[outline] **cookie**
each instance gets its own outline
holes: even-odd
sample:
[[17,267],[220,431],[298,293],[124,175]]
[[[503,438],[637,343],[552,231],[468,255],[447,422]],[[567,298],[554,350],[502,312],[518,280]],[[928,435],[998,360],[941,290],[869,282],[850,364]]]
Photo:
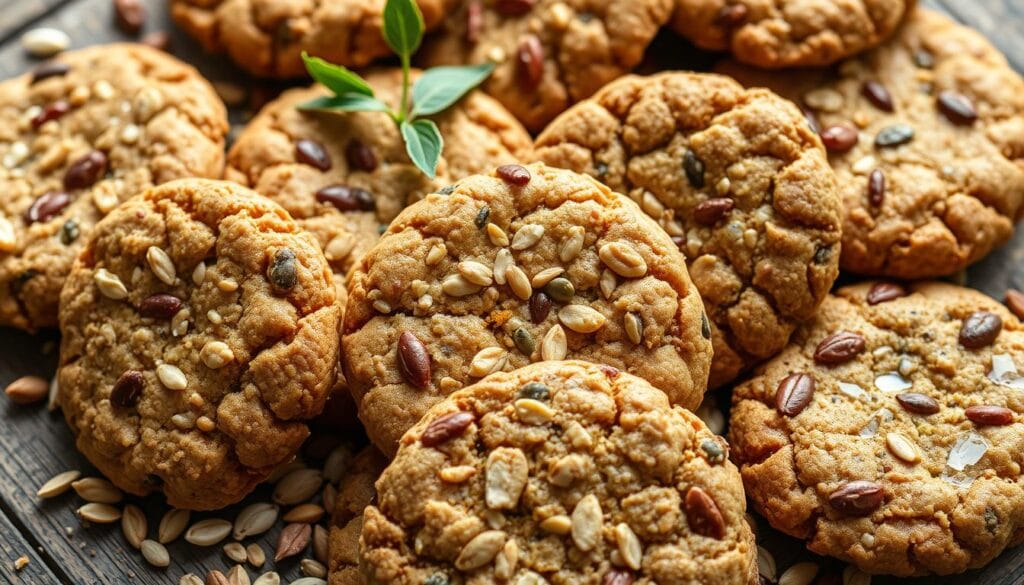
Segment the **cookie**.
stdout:
[[224,166],[223,144],[228,129],[225,108],[211,87],[195,69],[162,52],[137,45],[114,44],[65,53],[20,77],[0,82],[0,236],[0,324],[31,330],[57,326],[59,294],[68,272],[95,223],[120,202],[157,183],[184,177],[220,177]]
[[398,454],[377,483],[377,504],[367,508],[360,541],[361,568],[369,583],[413,584],[428,583],[681,583],[728,584],[757,583],[753,537],[744,515],[746,504],[739,475],[728,459],[728,446],[689,411],[671,406],[665,394],[639,378],[602,365],[571,361],[540,363],[488,377],[435,405],[403,438]]
[[905,288],[891,283],[866,283],[844,288],[825,302],[815,320],[799,331],[790,347],[762,368],[754,378],[734,389],[729,438],[751,501],[776,529],[806,540],[810,550],[855,564],[866,572],[898,575],[951,574],[982,566],[1024,538],[1024,482],[1021,477],[1020,454],[1024,448],[1024,379],[1016,368],[1024,366],[1024,327],[1000,304],[978,292],[948,284],[924,283]]
[[[283,206],[307,230],[316,236],[339,279],[339,292],[344,293],[343,276],[360,256],[376,242],[382,230],[405,206],[454,181],[532,156],[532,140],[523,127],[498,103],[481,92],[475,92],[434,118],[444,139],[444,151],[433,181],[410,162],[401,136],[388,114],[379,112],[313,112],[296,109],[301,105],[328,93],[326,89],[315,87],[290,90],[263,108],[240,135],[229,152],[226,177],[249,187]],[[392,104],[400,100],[402,75],[400,69],[380,69],[365,75],[378,97]]]
[[913,10],[915,0],[829,0],[761,2],[754,0],[677,0],[671,23],[672,28],[701,48],[719,51],[730,51],[738,61],[764,68],[775,68],[828,65],[876,46],[893,34],[904,17]]
[[766,90],[748,90],[723,76],[687,73],[666,73],[648,77],[631,76],[618,80],[557,118],[537,139],[537,157],[545,163],[586,173],[633,199],[667,231],[685,253],[691,278],[699,291],[712,324],[714,352],[709,386],[716,387],[733,380],[744,368],[780,352],[799,323],[811,317],[837,278],[842,217],[838,190],[820,141],[794,105]]
[[[382,14],[386,0],[324,0],[316,2],[283,2],[276,0],[170,0],[171,15],[176,24],[197,40],[208,52],[227,53],[236,64],[249,73],[261,77],[283,78],[308,77],[301,56],[303,52],[349,67],[362,67],[374,60],[392,54],[382,35]],[[416,0],[428,30],[436,26],[447,12],[451,10],[457,0]]]
[[607,83],[628,72],[640,62],[647,46],[671,14],[673,0],[611,0],[600,2],[585,0],[538,0],[534,1],[462,0],[458,9],[451,14],[437,33],[424,46],[420,58],[429,65],[497,62],[497,67],[483,88],[501,102],[531,131],[538,132],[551,120],[574,103],[590,96]]
[[305,421],[319,413],[336,376],[339,313],[329,267],[313,237],[302,231],[281,207],[234,183],[183,179],[154,188],[122,204],[98,224],[69,275],[61,299],[60,404],[81,452],[122,490],[139,495],[162,490],[171,506],[190,509],[217,509],[238,501],[281,464],[291,460],[309,433]]
[[339,485],[331,520],[329,543],[329,585],[364,585],[365,581],[359,573],[358,549],[364,511],[376,498],[375,483],[388,463],[387,459],[374,447],[367,447],[354,457]]
[[711,355],[710,329],[680,252],[667,235],[631,201],[584,175],[536,164],[503,166],[492,173],[468,178],[409,207],[395,219],[378,244],[359,261],[350,273],[343,331],[344,372],[370,438],[386,455],[394,455],[398,439],[443,397],[489,373],[517,368],[535,361],[577,358],[610,365],[641,376],[666,392],[672,402],[695,409],[705,389]]
[[804,104],[820,129],[839,181],[845,208],[841,268],[855,273],[913,279],[950,275],[977,261],[1009,239],[1024,208],[1024,81],[984,37],[932,11],[916,10],[893,39],[877,49],[841,64],[832,72],[762,75],[730,66],[727,71],[746,83],[767,85]]

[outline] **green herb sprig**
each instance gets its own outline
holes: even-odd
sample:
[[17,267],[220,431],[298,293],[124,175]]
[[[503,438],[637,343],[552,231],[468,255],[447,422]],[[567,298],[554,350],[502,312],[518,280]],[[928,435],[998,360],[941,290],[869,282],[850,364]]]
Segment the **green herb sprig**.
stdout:
[[421,46],[425,26],[422,15],[414,0],[388,0],[383,11],[383,34],[388,46],[400,57],[403,75],[401,101],[396,109],[375,96],[374,90],[365,79],[349,69],[303,53],[303,60],[310,75],[334,94],[313,100],[299,107],[305,109],[353,112],[358,111],[383,112],[389,114],[399,129],[405,143],[407,153],[415,165],[430,178],[435,178],[437,165],[443,149],[443,139],[435,122],[427,117],[444,111],[485,80],[494,71],[494,63],[489,63],[473,66],[450,66],[427,69],[410,88],[411,57]]

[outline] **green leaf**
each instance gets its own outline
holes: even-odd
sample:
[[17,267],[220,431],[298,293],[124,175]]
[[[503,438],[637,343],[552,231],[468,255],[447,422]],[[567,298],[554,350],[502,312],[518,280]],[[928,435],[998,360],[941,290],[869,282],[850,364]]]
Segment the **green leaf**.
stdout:
[[414,0],[388,0],[383,12],[383,32],[386,42],[393,51],[401,57],[407,58],[417,51],[420,45],[425,27],[422,14]]
[[494,71],[495,63],[486,63],[474,66],[437,67],[428,70],[418,79],[413,88],[413,104],[412,117],[427,116],[443,111],[459,100],[468,92],[484,81]]
[[338,95],[351,94],[356,94],[373,97],[374,91],[367,82],[357,74],[342,66],[336,65],[319,58],[310,56],[303,51],[302,57],[308,72],[317,81]]
[[423,119],[412,122],[404,121],[399,125],[405,142],[408,155],[417,167],[432,179],[436,177],[436,169],[443,146],[443,139],[437,126],[432,120]]
[[349,93],[337,96],[323,96],[304,103],[298,106],[299,109],[306,110],[328,110],[345,111],[349,112],[354,111],[367,111],[390,112],[390,107],[382,101],[376,98],[363,95]]

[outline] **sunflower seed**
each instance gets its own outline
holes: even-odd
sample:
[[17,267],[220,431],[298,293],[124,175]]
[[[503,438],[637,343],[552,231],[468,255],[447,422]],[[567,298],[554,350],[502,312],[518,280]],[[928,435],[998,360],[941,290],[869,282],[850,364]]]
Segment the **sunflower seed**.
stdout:
[[121,517],[121,511],[112,505],[99,503],[89,503],[80,507],[76,512],[80,519],[86,521],[97,524],[107,524],[117,522]]
[[527,482],[529,470],[529,465],[523,452],[516,448],[499,447],[489,454],[486,464],[485,501],[488,508],[494,510],[513,510],[518,506],[519,500]]
[[46,407],[48,412],[55,412],[60,407],[59,403],[60,395],[59,380],[56,374],[50,383],[48,392],[47,405]]
[[625,330],[630,341],[635,345],[639,344],[642,340],[643,332],[643,322],[635,313],[627,313],[624,319]]
[[909,463],[915,463],[919,461],[921,457],[917,449],[911,440],[899,433],[895,432],[889,432],[886,436],[886,443],[890,451],[900,459]]
[[459,263],[458,270],[461,276],[466,280],[473,284],[480,286],[488,286],[492,284],[492,270],[484,264],[474,261],[464,261]]
[[91,503],[114,504],[120,502],[123,498],[123,493],[107,480],[95,477],[87,477],[74,482],[70,485],[82,499]]
[[601,537],[603,514],[597,496],[590,494],[580,500],[576,505],[571,515],[572,527],[571,533],[573,541],[579,549],[585,552],[589,551],[596,547]]
[[72,483],[81,476],[81,472],[77,470],[68,470],[53,477],[44,483],[37,492],[37,496],[44,499],[52,498],[62,494],[71,488]]
[[0,215],[0,252],[11,252],[16,248],[17,240],[13,225],[10,221]]
[[257,543],[252,543],[245,547],[248,562],[255,568],[259,568],[265,563],[266,557],[265,553],[261,546]]
[[245,547],[238,542],[230,542],[224,546],[223,549],[224,554],[231,560],[237,563],[243,563],[247,561],[248,557]]
[[762,546],[758,546],[757,558],[758,568],[758,573],[770,581],[775,582],[777,572],[775,559],[769,551]]
[[566,278],[558,277],[550,281],[544,288],[544,293],[554,300],[560,303],[567,303],[571,302],[575,294],[575,288],[571,282]]
[[610,270],[607,269],[602,271],[599,281],[599,287],[602,295],[605,299],[609,299],[617,286],[617,280],[615,274]]
[[312,529],[309,524],[287,524],[282,530],[278,538],[274,561],[279,562],[285,558],[302,553],[310,543]]
[[242,565],[239,564],[232,567],[227,576],[230,585],[251,585],[251,581],[249,576],[245,569]]
[[606,317],[598,311],[586,305],[569,305],[564,307],[559,311],[558,315],[560,322],[574,332],[587,334],[595,332],[601,328],[606,323]]
[[324,579],[312,577],[303,577],[291,582],[290,585],[328,585]]
[[541,356],[543,361],[557,361],[562,360],[566,357],[568,348],[566,335],[561,325],[555,324],[548,331],[542,340],[541,347]]
[[819,570],[819,566],[811,562],[802,562],[792,566],[781,575],[778,582],[779,585],[808,585],[813,581]]
[[172,285],[176,282],[176,270],[173,262],[169,256],[163,249],[156,246],[150,246],[147,251],[146,257],[149,265],[152,271],[157,278],[165,284]]
[[170,557],[166,548],[161,544],[155,541],[146,539],[142,541],[140,547],[142,555],[149,564],[160,568],[169,566],[170,562]]
[[455,565],[457,569],[468,572],[479,568],[491,562],[504,545],[507,537],[504,531],[497,530],[490,530],[478,534],[465,545],[455,561]]
[[15,380],[8,385],[5,390],[6,395],[15,403],[21,405],[25,405],[37,402],[46,397],[49,391],[50,383],[46,380],[37,376],[24,376]]
[[447,254],[446,246],[443,244],[439,244],[433,245],[428,252],[425,261],[428,266],[433,266],[439,263]]
[[526,224],[519,228],[512,239],[511,248],[514,250],[523,250],[529,248],[537,243],[543,235],[546,229],[542,226],[537,224]]
[[134,548],[139,549],[143,540],[145,540],[147,531],[147,521],[145,515],[139,507],[131,504],[125,506],[121,520],[122,530],[123,534],[130,545]]
[[488,237],[492,244],[499,247],[504,247],[509,245],[509,239],[506,233],[500,227],[493,223],[489,223],[486,228]]
[[172,542],[182,535],[187,527],[190,519],[190,511],[176,508],[173,508],[167,512],[162,517],[158,527],[158,542],[165,544]]
[[509,579],[515,571],[518,561],[519,553],[519,549],[515,539],[508,539],[502,550],[495,559],[495,567],[494,572],[496,577],[505,580]]
[[554,418],[556,411],[542,402],[528,398],[522,398],[515,401],[515,406],[517,415],[521,421],[527,424],[536,425],[545,424]]
[[540,523],[540,527],[543,531],[563,536],[569,534],[572,529],[572,521],[568,515],[556,515],[548,518]]
[[641,542],[629,525],[625,523],[619,523],[615,528],[615,534],[618,550],[627,566],[635,570],[640,570],[642,564],[643,552]]
[[205,585],[232,585],[227,578],[221,571],[217,570],[212,570],[207,573],[205,581]]
[[280,585],[281,582],[278,573],[272,571],[262,575],[255,580],[252,585]]
[[217,544],[230,534],[232,525],[226,520],[215,518],[210,518],[198,522],[192,525],[186,532],[184,537],[187,542],[199,546],[211,546]]
[[506,276],[508,268],[514,265],[514,260],[510,251],[503,247],[497,254],[495,258],[493,272],[494,281],[499,285],[504,285],[506,282]]
[[507,362],[508,356],[508,352],[502,348],[498,347],[488,347],[480,351],[473,357],[470,368],[469,375],[475,377],[483,377],[503,369]]
[[127,297],[128,293],[127,289],[119,277],[105,269],[98,269],[94,275],[94,280],[99,290],[102,295],[113,300],[121,300]]
[[325,509],[319,505],[311,503],[304,503],[294,508],[285,514],[281,519],[287,523],[305,523],[310,524],[318,522],[325,515]]
[[299,469],[288,474],[277,483],[273,495],[273,502],[282,505],[294,505],[309,499],[319,490],[323,482],[323,477],[321,471],[314,469]]
[[532,288],[542,288],[560,275],[565,272],[564,268],[558,267],[550,267],[552,268],[545,269],[538,273],[531,279]]
[[187,573],[179,579],[178,585],[204,585],[204,581],[193,573]]
[[477,473],[476,467],[467,465],[455,466],[442,468],[437,475],[444,481],[448,483],[457,484],[462,483],[466,481]]
[[313,532],[313,547],[314,557],[320,562],[325,564],[328,562],[329,550],[329,538],[327,529],[320,525],[315,525]]
[[599,250],[599,257],[606,266],[619,275],[628,278],[636,278],[645,275],[647,271],[647,264],[643,258],[632,245],[621,242],[613,242],[603,245]]
[[300,563],[300,570],[304,576],[316,578],[327,578],[327,568],[319,562],[313,559],[303,559]]
[[191,276],[192,281],[196,286],[200,286],[205,282],[206,272],[207,268],[205,262],[199,262],[193,270]]
[[570,235],[563,243],[559,253],[560,260],[564,263],[568,263],[575,259],[582,250],[585,239],[585,231],[583,227],[579,226],[573,226],[570,230]]
[[21,38],[21,43],[24,49],[29,52],[32,56],[40,58],[52,56],[67,49],[70,45],[71,39],[65,32],[58,29],[46,27],[32,29],[23,34]]
[[169,389],[174,390],[184,390],[188,384],[188,380],[182,371],[176,366],[169,364],[161,364],[156,369],[156,373],[158,378],[163,385]]
[[529,299],[532,294],[532,288],[529,279],[523,270],[517,266],[513,265],[506,269],[505,276],[512,291],[518,298],[525,301]]
[[474,294],[480,291],[481,286],[472,283],[460,274],[453,274],[448,276],[443,280],[441,288],[444,293],[453,297],[462,297]]

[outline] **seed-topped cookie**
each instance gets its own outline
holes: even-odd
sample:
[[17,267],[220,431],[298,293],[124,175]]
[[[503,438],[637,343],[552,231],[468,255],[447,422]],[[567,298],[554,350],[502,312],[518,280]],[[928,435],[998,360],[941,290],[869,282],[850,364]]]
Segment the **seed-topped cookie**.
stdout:
[[[434,117],[444,140],[444,150],[434,181],[417,169],[409,159],[404,142],[392,119],[384,112],[329,112],[301,110],[297,107],[329,93],[320,87],[290,90],[262,109],[239,137],[229,153],[226,177],[251,187],[284,207],[302,226],[316,236],[337,275],[343,293],[343,277],[353,263],[375,243],[381,231],[407,204],[464,177],[532,156],[532,140],[523,127],[498,103],[481,92],[474,92],[443,113]],[[394,105],[400,100],[402,73],[397,68],[371,71],[366,77],[379,98]]]
[[866,572],[899,575],[950,574],[981,566],[1020,541],[1024,525],[1024,482],[1021,475],[1021,454],[1024,450],[1024,379],[1017,368],[1024,368],[1024,329],[1018,319],[997,302],[974,290],[930,282],[906,288],[892,283],[866,283],[842,289],[823,304],[818,316],[795,336],[793,344],[759,371],[758,376],[734,389],[730,431],[733,458],[740,466],[749,498],[775,528],[807,541],[811,550],[855,564]]
[[603,365],[572,361],[533,364],[515,371],[491,375],[436,405],[403,438],[397,455],[377,483],[377,504],[366,509],[360,544],[361,568],[369,583],[408,585],[424,583],[703,583],[707,585],[757,583],[753,537],[744,515],[746,504],[738,472],[728,460],[728,446],[689,411],[671,406],[664,393],[639,378]]
[[838,275],[841,205],[835,180],[820,142],[795,106],[766,90],[748,90],[726,77],[682,72],[620,79],[557,118],[537,139],[537,157],[545,163],[590,174],[616,191],[626,194],[663,227],[686,254],[690,276],[700,293],[713,327],[714,357],[709,384],[715,388],[735,378],[746,367],[775,354],[785,346],[796,325],[812,316]]
[[422,53],[424,61],[430,65],[496,62],[498,66],[483,88],[501,102],[532,131],[540,131],[548,122],[575,102],[587,98],[607,83],[628,72],[641,61],[646,48],[672,12],[673,0],[607,0],[599,3],[586,0],[460,0],[458,9],[446,18],[442,27],[425,46]]
[[219,177],[223,169],[223,144],[228,127],[224,107],[209,84],[193,68],[164,53],[138,45],[104,45],[63,54],[20,77],[0,82],[0,309],[0,324],[30,329],[56,326],[60,291],[69,270],[94,224],[122,201],[155,184],[183,177]]
[[704,393],[711,355],[710,332],[697,292],[688,278],[684,258],[670,238],[631,201],[586,176],[538,164],[502,166],[489,175],[472,176],[407,208],[350,273],[343,339],[345,373],[370,438],[387,454],[394,454],[398,440],[436,401],[485,375],[538,361],[576,358],[607,364],[641,376],[668,394],[671,402],[695,409]]
[[100,222],[68,277],[61,301],[60,404],[77,440],[77,446],[114,484],[135,495],[162,490],[171,506],[192,509],[216,509],[238,501],[280,464],[290,461],[308,434],[305,421],[319,413],[336,377],[339,314],[331,272],[314,238],[301,230],[281,207],[234,183],[183,179],[154,188],[124,203]]
[[388,463],[387,459],[375,448],[371,446],[358,453],[347,468],[339,484],[331,519],[329,550],[329,585],[364,585],[365,581],[359,572],[359,564],[358,551],[364,511],[376,498],[375,483]]
[[766,75],[736,67],[723,69],[747,84],[766,85],[803,104],[819,129],[837,175],[845,208],[841,267],[852,272],[901,278],[922,278],[950,275],[978,260],[1009,239],[1024,206],[1024,82],[995,48],[979,34],[939,14],[923,9],[914,11],[894,37],[879,48],[842,63],[833,71]]
[[893,34],[906,14],[912,11],[916,0],[782,0],[774,2],[760,2],[756,0],[677,0],[671,26],[703,49],[731,51],[736,60],[760,67],[771,68],[828,65],[877,45]]
[[[382,35],[382,14],[386,0],[320,0],[316,2],[282,2],[278,0],[170,0],[171,14],[176,23],[197,40],[210,52],[225,52],[242,68],[254,75],[280,78],[303,77],[307,75],[300,55],[305,52],[345,66],[360,67],[391,53]],[[416,0],[428,29],[437,25],[458,0]]]

